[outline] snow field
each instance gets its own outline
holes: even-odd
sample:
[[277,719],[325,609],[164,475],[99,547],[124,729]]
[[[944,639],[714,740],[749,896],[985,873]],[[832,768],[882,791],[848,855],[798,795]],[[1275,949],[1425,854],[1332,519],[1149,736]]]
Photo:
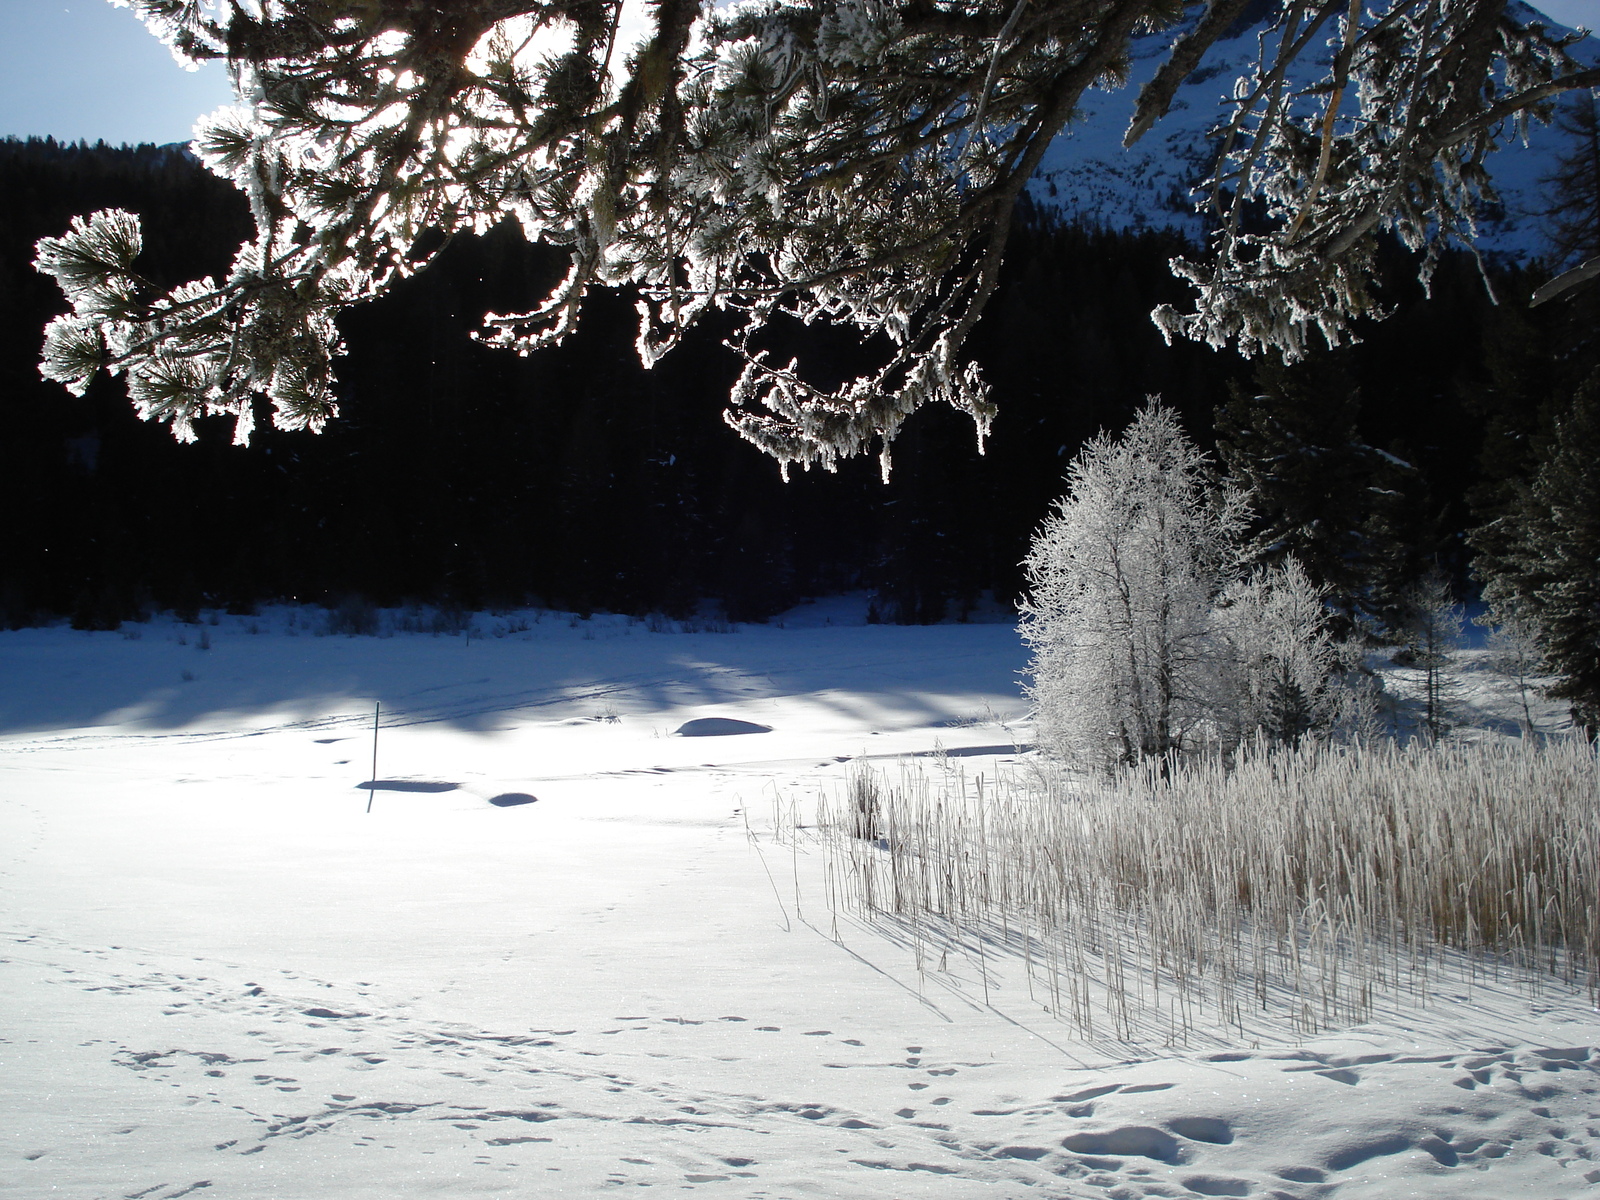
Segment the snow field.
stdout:
[[[220,618],[201,651],[194,628],[151,623],[138,639],[57,629],[0,634],[0,983],[0,1197],[221,1197],[585,1196],[644,1186],[733,1197],[1477,1197],[1600,1196],[1600,1022],[1582,991],[1551,981],[1536,995],[1511,971],[1330,1033],[1196,1031],[1188,1047],[1085,1036],[1030,995],[1021,960],[947,947],[943,964],[886,925],[828,905],[840,885],[822,848],[784,832],[823,795],[842,795],[862,757],[888,773],[907,755],[942,771],[936,751],[974,776],[1019,769],[1021,644],[1006,626],[745,628],[734,634],[658,633],[620,621],[479,621],[477,637],[316,638],[274,613],[258,620]],[[670,731],[704,717],[748,721],[771,733],[679,738]],[[385,706],[372,815],[366,808],[373,701]]]

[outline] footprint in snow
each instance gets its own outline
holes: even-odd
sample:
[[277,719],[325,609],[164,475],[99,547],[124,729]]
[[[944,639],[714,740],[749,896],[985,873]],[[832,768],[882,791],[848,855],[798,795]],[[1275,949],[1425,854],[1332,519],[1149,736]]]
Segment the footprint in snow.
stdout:
[[1127,1157],[1143,1157],[1171,1165],[1176,1165],[1187,1161],[1188,1155],[1179,1141],[1171,1134],[1163,1130],[1147,1126],[1124,1126],[1100,1132],[1087,1132],[1071,1134],[1062,1141],[1063,1148],[1079,1155]]
[[1214,1176],[1202,1175],[1186,1177],[1181,1180],[1185,1188],[1191,1192],[1206,1196],[1235,1197],[1249,1196],[1254,1189],[1251,1183],[1245,1180]]

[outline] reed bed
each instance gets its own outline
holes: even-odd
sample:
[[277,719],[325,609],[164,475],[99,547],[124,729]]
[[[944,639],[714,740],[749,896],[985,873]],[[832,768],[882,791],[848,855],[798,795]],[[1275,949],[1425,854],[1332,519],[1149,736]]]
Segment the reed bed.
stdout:
[[823,847],[830,903],[906,940],[923,972],[956,950],[978,966],[987,992],[991,959],[1021,959],[1030,996],[1089,1036],[1185,1043],[1199,1025],[1245,1031],[1264,1022],[1306,1033],[1370,1020],[1380,997],[1403,1005],[1426,1004],[1432,989],[1511,972],[1535,990],[1554,980],[1600,992],[1600,795],[1594,750],[1580,739],[1433,747],[1384,745],[1257,750],[1236,757],[1092,782],[1038,770],[985,779],[951,767],[904,764],[896,778],[858,769],[841,795],[821,798],[813,835]]

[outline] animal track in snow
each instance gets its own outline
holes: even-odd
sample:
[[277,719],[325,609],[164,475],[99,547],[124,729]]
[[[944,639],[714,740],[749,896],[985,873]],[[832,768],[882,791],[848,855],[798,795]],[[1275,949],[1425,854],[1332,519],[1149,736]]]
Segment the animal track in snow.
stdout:
[[[827,1174],[834,1195],[869,1196],[888,1173],[937,1188],[980,1185],[1006,1195],[1108,1194],[1138,1200],[1164,1195],[1327,1197],[1344,1183],[1398,1171],[1471,1172],[1510,1180],[1505,1164],[1537,1159],[1558,1167],[1575,1186],[1600,1167],[1600,1114],[1583,1088],[1600,1089],[1600,1062],[1588,1045],[1407,1056],[1283,1050],[1195,1057],[1191,1063],[1300,1091],[1312,1115],[1377,1101],[1395,1071],[1426,1072],[1436,1091],[1426,1113],[1387,1128],[1352,1109],[1349,1135],[1319,1127],[1306,1132],[1296,1157],[1264,1159],[1250,1111],[1205,1107],[1212,1091],[1165,1079],[1149,1064],[1109,1068],[1029,1096],[973,1093],[990,1062],[955,1062],[906,1046],[905,1062],[863,1053],[848,1073],[823,1072],[803,1096],[745,1094],[751,1077],[737,1068],[687,1084],[682,1064],[757,1032],[783,1031],[709,1013],[601,1019],[591,1028],[491,1029],[423,1019],[360,988],[289,972],[242,988],[243,972],[105,948],[90,954],[34,942],[28,952],[57,960],[55,983],[156,1012],[182,1011],[119,1042],[114,1028],[86,1049],[126,1068],[127,1087],[171,1089],[171,1098],[215,1112],[216,1163],[260,1163],[291,1155],[352,1156],[390,1144],[479,1173],[492,1191],[495,1171],[564,1165],[563,1183],[577,1179],[576,1152],[598,1172],[615,1165],[628,1185],[742,1187],[735,1180],[760,1177],[769,1194],[787,1194],[759,1160],[818,1161],[862,1179],[847,1186]],[[862,1042],[796,1018],[787,1036],[760,1042],[789,1054]],[[674,1051],[658,1064],[643,1057],[639,1039],[611,1040],[619,1025]],[[186,1184],[167,1175],[128,1183],[155,1200]],[[41,1140],[13,1163],[52,1162],[57,1150]],[[1542,1086],[1556,1090],[1530,1110],[1525,1096]],[[599,1177],[566,1191],[581,1194],[603,1186]],[[1450,1086],[1475,1072],[1473,1093]],[[849,1078],[850,1088],[834,1091],[829,1078]],[[219,1196],[228,1183],[207,1170]],[[920,1097],[934,1085],[955,1093]]]

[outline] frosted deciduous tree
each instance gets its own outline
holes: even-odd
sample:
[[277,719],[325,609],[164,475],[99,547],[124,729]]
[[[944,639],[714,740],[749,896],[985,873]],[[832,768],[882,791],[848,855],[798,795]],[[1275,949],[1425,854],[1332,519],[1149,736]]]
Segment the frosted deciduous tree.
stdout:
[[1022,635],[1033,651],[1031,689],[1040,743],[1050,754],[1089,765],[1129,764],[1179,751],[1215,716],[1220,680],[1215,602],[1236,565],[1236,541],[1245,515],[1235,493],[1219,487],[1202,452],[1186,437],[1173,413],[1151,402],[1119,439],[1105,433],[1085,447],[1067,471],[1068,492],[1037,532],[1025,563],[1029,592],[1023,607]]
[[1330,631],[1330,616],[1321,590],[1314,585],[1299,562],[1291,556],[1277,566],[1261,569],[1223,589],[1214,621],[1218,634],[1217,660],[1219,681],[1215,714],[1218,733],[1236,743],[1257,734],[1274,744],[1298,745],[1302,739],[1339,722],[1344,694],[1335,682],[1340,656]]
[[[139,273],[140,222],[129,212],[101,211],[39,245],[39,266],[60,281],[73,310],[49,326],[42,371],[78,393],[100,369],[125,374],[138,412],[188,438],[200,414],[232,414],[238,440],[248,438],[260,396],[281,428],[317,429],[335,414],[336,315],[422,268],[451,235],[511,219],[570,258],[565,276],[521,313],[490,314],[482,338],[524,353],[567,335],[590,288],[631,284],[639,298],[638,352],[648,364],[711,307],[743,314],[730,343],[744,359],[727,420],[780,462],[827,465],[878,443],[884,452],[907,417],[927,402],[950,403],[986,431],[994,410],[962,347],[995,287],[1015,199],[1089,88],[1125,85],[1133,37],[1150,34],[1164,58],[1139,95],[1130,143],[1161,117],[1209,47],[1245,14],[1250,0],[751,0],[719,10],[699,0],[450,0],[128,0],[182,60],[225,59],[240,101],[200,123],[195,152],[249,195],[257,229],[225,275],[165,290]],[[1196,309],[1157,314],[1166,333],[1299,354],[1312,330],[1338,341],[1352,317],[1376,307],[1366,282],[1378,232],[1389,227],[1417,248],[1471,237],[1474,214],[1491,193],[1484,158],[1522,119],[1542,115],[1559,92],[1600,83],[1551,33],[1511,0],[1283,0],[1260,40],[1260,60],[1237,84],[1207,194],[1220,231],[1211,258],[1175,264],[1198,288]],[[816,386],[798,365],[769,360],[760,332],[779,312],[883,335],[881,365],[832,389]],[[1291,86],[1292,67],[1334,50],[1312,86]],[[1249,209],[1265,212],[1265,228],[1243,223]]]
[[1369,732],[1374,693],[1361,674],[1357,643],[1336,641],[1325,593],[1292,555],[1273,565],[1249,569],[1247,498],[1231,481],[1220,480],[1170,412],[1152,401],[1119,439],[1104,434],[1085,448],[1068,470],[1069,491],[1037,532],[1025,563],[1030,591],[1023,605],[1022,636],[1033,649],[1031,689],[1039,740],[1048,754],[1086,766],[1105,767],[1194,750],[1230,750],[1249,740],[1294,746],[1306,737]]
[[1515,688],[1519,711],[1518,723],[1521,735],[1527,738],[1538,732],[1529,698],[1538,690],[1534,679],[1544,673],[1543,655],[1538,646],[1538,630],[1525,620],[1516,618],[1497,624],[1486,614],[1474,621],[1490,627],[1485,644],[1489,666],[1512,683]]
[[1405,642],[1399,659],[1422,672],[1422,730],[1431,743],[1442,739],[1452,726],[1458,701],[1459,683],[1455,671],[1455,652],[1459,647],[1464,624],[1464,614],[1447,581],[1436,570],[1411,589],[1409,600],[1410,618],[1402,633]]

